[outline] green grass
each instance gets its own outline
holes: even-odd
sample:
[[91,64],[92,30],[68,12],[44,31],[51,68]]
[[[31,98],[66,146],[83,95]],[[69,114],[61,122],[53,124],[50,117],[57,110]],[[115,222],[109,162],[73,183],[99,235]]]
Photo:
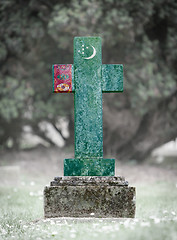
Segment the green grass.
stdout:
[[120,220],[112,219],[108,221],[101,219],[93,219],[90,221],[75,221],[71,219],[43,220],[43,184],[41,181],[39,184],[31,182],[31,184],[26,180],[25,186],[22,185],[17,188],[11,187],[0,187],[0,239],[17,239],[24,240],[33,239],[37,240],[42,239],[55,239],[64,240],[75,239],[80,240],[101,239],[105,240],[118,239],[140,239],[144,240],[148,239],[163,240],[177,240],[177,190],[176,183],[172,182],[157,182],[152,184],[144,183],[137,185],[137,203],[136,218],[132,220]]

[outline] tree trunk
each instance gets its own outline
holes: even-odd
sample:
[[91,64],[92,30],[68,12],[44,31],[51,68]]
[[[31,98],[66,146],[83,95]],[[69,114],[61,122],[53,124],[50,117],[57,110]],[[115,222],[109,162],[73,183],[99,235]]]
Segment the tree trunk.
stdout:
[[[162,101],[149,111],[141,118],[136,120],[135,116],[129,110],[129,116],[130,122],[132,121],[134,125],[134,131],[126,132],[124,128],[126,125],[127,131],[132,129],[130,125],[122,123],[122,128],[121,124],[115,129],[111,129],[111,134],[106,133],[105,135],[109,135],[106,140],[107,145],[104,145],[104,149],[107,154],[111,152],[111,153],[116,155],[117,159],[122,160],[136,159],[138,161],[142,161],[146,159],[154,148],[158,147],[163,144],[171,140],[176,138],[177,134],[177,126],[176,122],[177,116],[177,89],[173,94]],[[124,109],[118,115],[123,115],[126,122],[126,114]],[[120,133],[124,132],[125,141]],[[110,130],[108,125],[106,132]],[[109,151],[109,147],[111,150],[113,151]]]

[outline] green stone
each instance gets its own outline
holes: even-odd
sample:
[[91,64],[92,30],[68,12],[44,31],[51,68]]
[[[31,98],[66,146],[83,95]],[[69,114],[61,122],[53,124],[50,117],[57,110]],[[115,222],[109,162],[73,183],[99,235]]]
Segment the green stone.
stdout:
[[[114,176],[115,168],[115,159],[103,159],[103,134],[102,111],[102,92],[123,92],[123,66],[120,64],[111,65],[107,64],[102,65],[101,37],[74,37],[74,63],[72,66],[72,91],[74,95],[75,131],[75,159],[64,159],[64,176]],[[62,75],[63,82],[66,78],[66,77]]]
[[102,91],[105,92],[122,92],[123,90],[123,65],[119,64],[106,64],[102,65]]
[[[82,159],[89,158],[89,159],[102,158],[103,156],[103,140],[102,117],[102,100],[101,77],[101,38],[74,38],[74,65],[75,97],[75,159]],[[91,46],[94,46],[96,50],[96,55],[91,59],[84,59],[92,54],[93,50]],[[82,49],[84,49],[84,55],[83,52],[77,52]],[[86,48],[88,45],[88,54],[86,49]]]
[[115,159],[106,159],[100,158],[102,159],[93,158],[89,158],[91,159],[65,159],[64,162],[64,176],[114,176],[115,172]]

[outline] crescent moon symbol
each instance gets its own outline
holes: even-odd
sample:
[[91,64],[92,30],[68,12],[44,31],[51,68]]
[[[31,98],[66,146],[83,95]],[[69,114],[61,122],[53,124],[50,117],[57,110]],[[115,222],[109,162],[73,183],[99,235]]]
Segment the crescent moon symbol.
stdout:
[[92,59],[96,54],[96,49],[91,45],[93,49],[93,53],[90,57],[84,58],[87,59]]

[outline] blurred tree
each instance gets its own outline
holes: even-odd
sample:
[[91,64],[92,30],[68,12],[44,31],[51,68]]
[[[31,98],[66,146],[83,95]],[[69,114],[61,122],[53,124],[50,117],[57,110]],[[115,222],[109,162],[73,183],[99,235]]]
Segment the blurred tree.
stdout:
[[175,0],[160,0],[144,1],[138,0],[133,2],[129,0],[120,1],[110,0],[75,0],[71,1],[29,0],[25,1],[19,0],[10,0],[0,2],[0,62],[1,66],[0,79],[0,143],[5,146],[10,136],[13,140],[14,148],[18,146],[23,124],[29,124],[36,133],[47,138],[39,127],[39,123],[43,120],[49,121],[61,132],[57,125],[58,116],[64,116],[69,119],[71,135],[69,141],[73,139],[73,94],[52,94],[51,65],[55,63],[73,63],[73,48],[72,44],[74,36],[91,36],[98,35],[103,38],[103,63],[123,63],[125,75],[124,86],[124,94],[104,94],[104,149],[107,154],[117,155],[119,159],[133,159],[142,160],[149,155],[152,149],[176,137],[177,133],[177,72],[176,68],[177,58],[177,37],[176,33],[177,17],[177,4]]

